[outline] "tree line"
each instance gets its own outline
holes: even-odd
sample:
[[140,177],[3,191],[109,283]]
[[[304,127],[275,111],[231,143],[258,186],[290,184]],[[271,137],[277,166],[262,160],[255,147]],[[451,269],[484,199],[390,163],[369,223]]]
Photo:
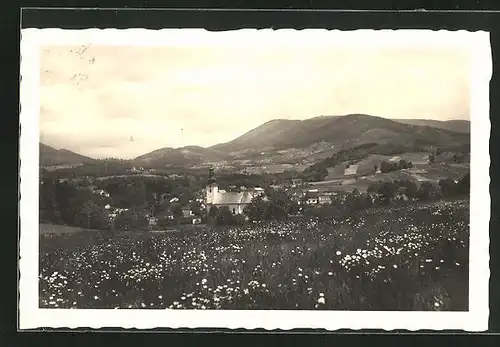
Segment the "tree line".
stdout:
[[349,193],[340,194],[333,197],[331,203],[317,207],[306,206],[303,212],[305,216],[326,217],[332,217],[340,215],[356,213],[358,211],[370,208],[386,206],[406,200],[411,201],[430,201],[445,198],[449,199],[466,196],[470,193],[470,175],[466,174],[458,180],[454,180],[449,178],[439,180],[437,184],[432,183],[428,181],[418,185],[414,182],[407,180],[384,181],[376,182],[370,185],[365,193],[363,193],[356,189]]
[[[388,173],[388,172],[400,170],[412,168],[413,166],[412,162],[402,159],[398,161],[382,161],[380,165],[380,169],[381,173]],[[376,172],[376,167],[375,170]]]

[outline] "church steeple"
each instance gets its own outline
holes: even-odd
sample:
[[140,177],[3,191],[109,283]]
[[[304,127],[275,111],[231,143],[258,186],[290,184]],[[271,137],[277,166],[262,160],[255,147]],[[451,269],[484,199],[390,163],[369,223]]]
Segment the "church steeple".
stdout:
[[218,194],[218,186],[217,186],[213,167],[210,167],[209,172],[207,183],[206,192],[206,201],[207,207],[214,202]]
[[214,172],[214,168],[211,166],[209,169],[209,173],[207,183],[207,185],[211,185],[216,183],[215,173]]

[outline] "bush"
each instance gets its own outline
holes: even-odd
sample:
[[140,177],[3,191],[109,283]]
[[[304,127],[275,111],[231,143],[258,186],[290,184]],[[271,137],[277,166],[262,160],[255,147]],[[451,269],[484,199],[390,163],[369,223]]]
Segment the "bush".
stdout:
[[382,173],[387,173],[393,171],[405,169],[412,168],[413,166],[412,162],[406,161],[402,159],[398,162],[393,162],[383,161],[380,166],[380,169]]

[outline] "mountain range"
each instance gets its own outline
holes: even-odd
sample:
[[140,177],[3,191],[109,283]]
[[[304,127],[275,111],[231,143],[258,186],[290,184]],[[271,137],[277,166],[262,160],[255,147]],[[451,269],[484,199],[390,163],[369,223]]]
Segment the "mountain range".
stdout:
[[352,114],[344,116],[322,116],[304,120],[273,120],[262,125],[229,142],[210,147],[223,152],[230,153],[242,151],[268,149],[306,148],[316,143],[325,142],[342,147],[352,147],[366,143],[387,143],[420,146],[436,146],[458,142],[460,143],[469,138],[467,134],[450,130],[449,128],[456,128],[455,123],[419,120],[418,124],[408,124],[407,120],[400,121],[360,114]]
[[[408,119],[394,120],[362,114],[351,114],[343,116],[322,116],[304,120],[277,119],[267,122],[229,142],[219,144],[206,148],[198,146],[187,146],[179,148],[162,148],[142,155],[130,161],[137,165],[159,166],[172,165],[193,165],[230,159],[244,159],[256,154],[268,153],[281,153],[295,149],[300,149],[300,154],[293,158],[298,160],[302,157],[306,157],[321,147],[323,151],[329,151],[354,147],[367,143],[373,143],[422,147],[445,146],[449,147],[470,144],[470,121],[462,120],[441,121],[418,119]],[[91,163],[94,159],[63,149],[58,150],[40,143],[40,165],[54,165],[84,163]]]

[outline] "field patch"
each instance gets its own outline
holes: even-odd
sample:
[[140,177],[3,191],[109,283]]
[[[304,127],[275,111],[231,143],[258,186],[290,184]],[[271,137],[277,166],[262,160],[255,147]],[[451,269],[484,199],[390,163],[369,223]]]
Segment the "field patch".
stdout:
[[76,168],[84,165],[82,164],[84,163],[80,163],[76,164],[67,164],[48,166],[42,166],[43,168],[44,169],[50,172],[59,170]]
[[[347,175],[353,175],[364,176],[373,174],[375,171],[375,167],[380,168],[381,163],[384,161],[398,161],[400,160],[411,161],[414,166],[421,167],[428,166],[428,153],[422,152],[408,152],[410,153],[405,153],[395,156],[372,154],[365,158],[356,162],[347,169],[345,168],[350,161],[344,161],[333,167],[328,168],[328,175],[325,180],[339,179]],[[356,164],[357,168],[354,170],[355,166]]]
[[344,171],[344,176],[347,176],[356,175],[356,174],[358,170],[358,165],[354,164],[352,165],[351,165],[347,168]]

